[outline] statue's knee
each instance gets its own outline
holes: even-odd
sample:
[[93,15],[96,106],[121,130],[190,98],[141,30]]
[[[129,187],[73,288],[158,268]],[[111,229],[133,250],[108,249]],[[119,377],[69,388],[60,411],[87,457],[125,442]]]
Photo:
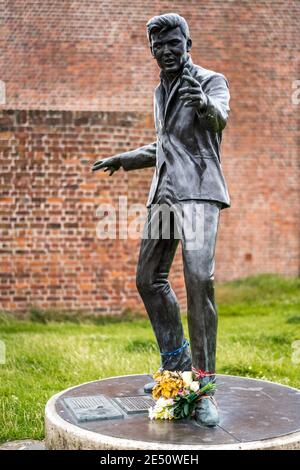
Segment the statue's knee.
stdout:
[[148,276],[146,276],[144,272],[140,271],[141,272],[137,272],[136,279],[136,286],[139,293],[142,294],[150,290],[151,288],[151,284],[152,284]]

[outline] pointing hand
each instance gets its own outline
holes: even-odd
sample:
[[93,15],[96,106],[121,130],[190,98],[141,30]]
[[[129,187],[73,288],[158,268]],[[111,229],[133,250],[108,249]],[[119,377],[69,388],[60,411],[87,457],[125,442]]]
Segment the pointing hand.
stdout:
[[181,100],[184,101],[184,106],[191,107],[195,107],[202,111],[206,109],[207,103],[207,97],[203,91],[201,85],[196,79],[192,77],[189,70],[185,67],[183,71],[182,79],[189,84],[188,86],[182,87],[178,90]]

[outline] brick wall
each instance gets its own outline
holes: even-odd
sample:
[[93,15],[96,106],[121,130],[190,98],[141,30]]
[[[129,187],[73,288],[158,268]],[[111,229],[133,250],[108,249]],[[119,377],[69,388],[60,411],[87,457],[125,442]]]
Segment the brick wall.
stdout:
[[[141,307],[135,285],[135,269],[138,253],[139,240],[99,240],[96,235],[97,224],[100,220],[95,211],[101,202],[118,207],[119,196],[128,195],[128,206],[139,200],[145,204],[152,169],[128,173],[121,170],[110,179],[106,173],[91,174],[91,164],[97,157],[120,152],[125,148],[139,146],[146,142],[152,142],[154,137],[151,116],[137,113],[125,113],[54,111],[15,111],[7,110],[0,114],[2,130],[0,134],[1,168],[0,228],[1,238],[0,300],[2,309],[24,311],[30,306],[45,308],[54,307],[59,309],[92,311],[96,313],[118,313],[129,306],[136,309]],[[180,277],[175,271],[175,282],[180,293],[184,292]]]
[[[232,98],[230,122],[224,134],[222,161],[232,200],[232,208],[222,212],[217,249],[216,278],[221,281],[263,272],[276,272],[291,276],[299,274],[300,259],[299,136],[299,105],[292,104],[293,82],[299,78],[299,33],[298,22],[300,4],[297,0],[277,1],[174,1],[132,2],[110,1],[7,0],[1,3],[0,27],[0,79],[6,84],[6,103],[2,108],[0,127],[1,192],[0,197],[1,226],[0,309],[23,311],[30,305],[111,313],[117,313],[127,307],[142,308],[135,289],[134,275],[139,241],[124,240],[101,242],[95,238],[96,217],[95,210],[99,202],[117,201],[119,195],[128,194],[129,202],[146,201],[152,170],[131,173],[119,172],[110,179],[106,174],[91,174],[87,162],[101,156],[105,156],[152,141],[154,137],[152,123],[152,93],[158,78],[158,70],[149,53],[144,24],[152,15],[172,10],[179,12],[189,21],[193,43],[192,55],[194,62],[224,73],[229,80]],[[184,288],[181,273],[180,252],[174,266],[173,280],[178,295],[184,306]]]

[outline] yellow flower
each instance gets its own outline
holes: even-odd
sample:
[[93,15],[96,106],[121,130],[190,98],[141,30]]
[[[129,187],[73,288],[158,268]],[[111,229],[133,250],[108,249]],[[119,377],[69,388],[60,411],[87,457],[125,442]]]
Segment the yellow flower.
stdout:
[[167,399],[175,397],[178,393],[184,386],[183,380],[180,372],[165,371],[161,372],[159,371],[153,375],[156,382],[156,384],[153,389],[152,394],[153,398],[157,400],[162,397]]

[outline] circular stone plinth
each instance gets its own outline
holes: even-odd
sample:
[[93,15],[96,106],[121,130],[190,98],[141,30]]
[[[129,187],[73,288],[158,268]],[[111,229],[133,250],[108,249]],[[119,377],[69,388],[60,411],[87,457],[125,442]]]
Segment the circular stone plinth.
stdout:
[[111,398],[118,397],[144,396],[143,385],[152,380],[151,375],[134,375],[117,377],[88,383],[66,390],[52,397],[46,405],[46,448],[51,449],[64,449],[149,450],[177,450],[230,449],[235,450],[258,449],[300,449],[300,391],[295,389],[270,382],[233,376],[218,375],[216,398],[218,403],[220,416],[220,425],[214,428],[204,428],[197,425],[194,420],[170,421],[151,421],[146,414],[126,415],[122,418],[98,421],[78,422],[65,404],[64,398],[104,395]]

